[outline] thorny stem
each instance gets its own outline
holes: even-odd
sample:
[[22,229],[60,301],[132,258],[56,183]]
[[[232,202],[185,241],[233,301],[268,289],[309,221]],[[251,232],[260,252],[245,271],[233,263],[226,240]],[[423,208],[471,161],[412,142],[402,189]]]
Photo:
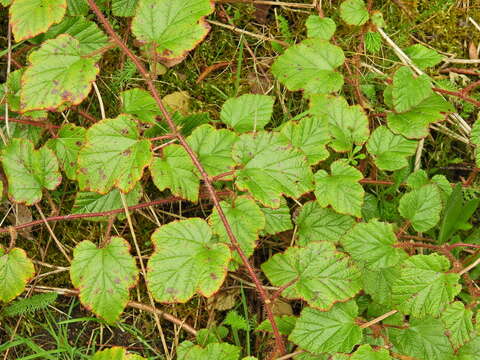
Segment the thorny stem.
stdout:
[[190,157],[195,166],[201,174],[211,198],[233,246],[239,255],[255,285],[261,299],[264,304],[267,316],[271,324],[275,339],[277,352],[281,355],[286,351],[284,342],[281,336],[272,311],[269,298],[251,264],[240,246],[224,213],[217,195],[208,175],[195,154],[184,138],[178,131],[170,115],[166,109],[152,80],[145,68],[141,62],[126,45],[113,29],[108,21],[93,0],[87,0],[91,8],[111,38],[133,62],[144,79],[148,87],[172,133],[175,135]]
[[[10,122],[14,122],[31,125],[33,126],[47,128],[60,128],[60,126],[51,124],[47,122],[30,120],[29,119],[17,118],[9,118],[8,121]],[[5,116],[0,116],[0,120],[5,120]]]
[[[108,216],[125,212],[123,207],[116,209],[102,212],[62,215],[49,217],[41,220],[37,220],[22,224],[0,228],[0,233],[7,233],[11,230],[18,230],[50,222],[59,221],[73,220],[85,218]],[[184,200],[182,197],[172,196],[163,199],[142,203],[128,207],[129,210],[136,210],[153,206],[171,203]],[[224,191],[220,191],[216,193],[218,197],[230,195],[230,191],[226,190]],[[202,193],[198,195],[200,199],[205,199],[210,197],[210,195]]]

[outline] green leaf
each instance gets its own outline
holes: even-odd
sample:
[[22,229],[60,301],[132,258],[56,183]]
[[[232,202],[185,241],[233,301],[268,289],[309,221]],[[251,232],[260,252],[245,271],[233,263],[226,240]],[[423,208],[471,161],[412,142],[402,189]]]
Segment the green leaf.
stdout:
[[367,141],[369,134],[368,119],[361,107],[357,105],[353,106],[349,106],[345,99],[341,97],[318,95],[311,96],[310,107],[310,113],[314,116],[328,121],[330,135],[333,139],[329,145],[337,152],[344,152],[351,151],[354,145],[362,145]]
[[129,354],[124,348],[115,346],[115,347],[110,348],[105,350],[96,352],[92,359],[93,360],[145,360],[145,358],[135,354]]
[[[251,199],[245,196],[240,196],[230,201],[221,201],[220,204],[235,236],[241,248],[247,257],[251,256],[256,246],[259,231],[265,227],[265,218],[259,206]],[[231,244],[225,228],[216,209],[214,209],[210,218],[210,222],[213,232],[219,235],[220,241],[226,244]],[[235,258],[240,262],[241,260],[235,253]]]
[[459,230],[468,230],[472,227],[468,222],[477,209],[480,202],[480,199],[474,199],[464,202],[463,192],[461,184],[457,184],[449,197],[448,197],[441,223],[439,234],[437,238],[438,243],[442,244],[448,241],[453,235],[453,234]]
[[156,249],[148,261],[147,284],[155,299],[160,302],[187,302],[196,292],[208,297],[217,292],[226,277],[228,264],[231,258],[230,250],[227,245],[220,243],[213,239],[211,229],[204,220],[197,218],[193,218],[170,223],[156,230],[151,237]]
[[215,176],[232,170],[234,163],[232,156],[232,148],[239,137],[234,133],[228,130],[224,129],[217,130],[209,125],[202,125],[194,130],[191,135],[187,138],[187,142],[198,157],[201,164],[210,176]]
[[149,165],[152,159],[151,144],[149,140],[141,139],[137,124],[130,116],[123,114],[114,119],[105,119],[91,126],[86,133],[86,143],[79,153],[78,164],[78,178],[80,189],[92,191],[104,194],[115,187],[124,192],[129,192],[142,177],[143,169]]
[[20,139],[12,139],[10,143],[2,150],[1,159],[8,182],[8,189],[9,197],[14,201],[18,203],[25,203],[27,206],[32,205],[40,201],[42,197],[42,189],[54,190],[61,182],[62,178],[58,168],[58,162],[53,152],[45,146],[36,151],[32,142],[28,140]]
[[[0,94],[0,98],[6,103],[8,102],[8,107],[10,111],[17,112],[22,112],[21,105],[21,100],[20,96],[22,87],[21,78],[25,72],[25,68],[24,68],[11,72],[8,76],[7,82],[5,84],[6,90],[6,94]],[[28,111],[21,114],[24,116],[42,120],[46,119],[48,115],[46,111]],[[15,136],[15,134],[12,134],[12,127],[18,127],[17,125],[21,126],[21,124],[9,124],[10,132],[14,137],[23,138],[22,136]],[[40,131],[42,130],[37,128],[36,130]],[[34,126],[30,126],[31,128]]]
[[223,324],[229,325],[232,329],[249,331],[249,325],[246,319],[242,316],[236,311],[232,310],[227,313],[227,314],[223,322]]
[[426,47],[420,44],[416,44],[405,49],[404,50],[405,54],[413,61],[413,63],[421,69],[425,69],[429,67],[433,67],[438,64],[443,60],[443,56],[442,56],[434,50]]
[[86,130],[82,127],[77,126],[73,124],[65,124],[60,129],[57,135],[57,137],[49,139],[46,144],[55,154],[59,160],[60,167],[64,170],[68,178],[75,181],[77,177],[77,161],[79,152],[84,143]]
[[34,276],[35,272],[34,266],[31,260],[27,256],[24,250],[18,248],[14,248],[7,252],[0,244],[0,300],[4,302],[9,302],[23,292],[28,281]]
[[102,248],[98,248],[95,244],[90,241],[82,241],[74,248],[74,257],[71,264],[70,271],[70,275],[73,285],[81,291],[79,296],[82,304],[88,308],[93,312],[103,318],[109,323],[113,323],[118,320],[126,305],[129,299],[129,289],[135,285],[138,279],[138,271],[134,257],[130,253],[130,246],[127,241],[119,237],[112,237],[108,243]]
[[393,358],[389,355],[389,354],[388,350],[384,349],[380,349],[377,351],[373,350],[371,346],[367,344],[363,345],[361,345],[352,355],[350,358],[352,360],[389,360]]
[[475,146],[476,147],[475,152],[475,160],[477,167],[480,167],[480,117],[478,117],[478,118],[473,125],[471,129],[470,139],[471,141]]
[[[120,192],[118,189],[114,189],[105,194],[100,194],[93,192],[77,192],[74,204],[72,208],[72,214],[81,214],[99,212],[104,212],[116,209],[122,209],[123,205]],[[134,188],[134,189],[125,195],[126,201],[128,206],[137,205],[142,195],[142,187],[138,183]],[[98,220],[105,221],[109,219],[104,216],[96,217],[89,218],[90,221],[94,221]],[[121,212],[117,217],[124,217]]]
[[328,208],[324,208],[319,205],[317,201],[310,201],[303,205],[295,219],[297,226],[298,245],[304,246],[313,241],[327,241],[335,243],[338,243],[343,235],[352,228],[355,222],[351,216],[336,213],[336,212]]
[[362,278],[364,291],[371,296],[373,300],[381,304],[389,306],[391,305],[392,293],[392,284],[400,276],[400,267],[398,266],[387,268],[382,268],[375,270],[367,268],[364,268]]
[[214,8],[210,0],[139,0],[135,15],[132,21],[131,29],[133,33],[138,40],[149,45],[154,45],[161,59],[177,59],[182,58],[192,49],[205,38],[209,30],[209,25],[204,21],[204,17],[213,12]]
[[454,348],[458,348],[470,340],[473,334],[472,314],[472,310],[466,309],[464,304],[459,301],[455,301],[447,306],[441,315],[441,319],[446,329],[448,329],[448,335]]
[[[298,318],[294,316],[285,315],[283,316],[275,316],[275,321],[278,327],[280,334],[287,336],[293,331],[295,324]],[[265,331],[273,334],[273,330],[270,321],[267,319],[257,326],[256,331]]]
[[[377,32],[368,31],[365,35],[365,47],[369,53],[377,54],[381,49],[382,43],[382,39],[381,35]],[[373,94],[373,98],[376,98],[376,94]]]
[[429,185],[425,185],[404,195],[400,200],[398,209],[402,217],[403,217],[410,221],[414,229],[420,232],[424,232],[430,229],[436,225],[440,218],[440,213],[442,209],[442,203],[439,190],[437,186],[430,183]]
[[424,317],[427,315],[437,316],[441,314],[444,307],[460,292],[461,287],[458,283],[460,276],[455,273],[447,273],[450,267],[448,259],[437,254],[429,255],[415,255],[410,257],[402,263],[400,275],[394,282],[392,288],[392,303],[397,304],[397,308],[405,314],[409,314],[415,317]]
[[393,82],[392,94],[394,107],[397,112],[404,112],[412,109],[419,105],[433,94],[429,77],[425,74],[421,75],[416,78],[413,75],[412,71],[407,67],[401,67],[394,73]]
[[255,94],[246,94],[236,98],[231,98],[226,101],[222,107],[220,115],[221,121],[236,131],[241,133],[246,132],[263,130],[265,126],[269,123],[273,112],[274,98],[270,96]]
[[337,160],[331,164],[331,175],[328,175],[326,171],[320,169],[315,175],[315,195],[319,204],[323,207],[331,205],[334,210],[342,214],[352,215],[357,217],[361,217],[361,209],[363,202],[364,192],[363,188],[359,182],[363,177],[360,171],[351,166],[344,160]]
[[408,166],[408,157],[414,155],[418,142],[406,139],[402,136],[393,134],[386,126],[380,126],[372,133],[367,144],[367,150],[372,156],[377,167],[382,170],[395,171]]
[[329,153],[325,146],[330,140],[328,132],[328,122],[324,119],[313,117],[306,117],[297,122],[289,121],[282,126],[281,133],[286,140],[293,146],[301,151],[306,157],[309,165],[314,165],[328,157]]
[[471,341],[467,343],[458,350],[456,354],[457,355],[455,359],[458,360],[479,360],[480,358],[480,336],[476,335]]
[[134,16],[136,7],[139,0],[112,0],[112,11],[114,16],[127,17]]
[[254,134],[244,134],[234,146],[233,155],[235,160],[240,168],[236,173],[236,187],[242,191],[250,191],[253,197],[266,206],[276,208],[280,207],[281,195],[285,195],[296,198],[312,189],[312,174],[305,158],[298,150],[294,149],[277,133],[258,132]]
[[325,40],[330,40],[334,34],[336,29],[336,25],[334,21],[330,18],[325,17],[321,18],[320,16],[316,15],[311,15],[306,19],[307,35],[308,38],[319,38]]
[[89,10],[89,6],[86,0],[67,0],[67,14],[70,15],[76,16],[77,15],[82,15],[84,16],[88,14]]
[[40,37],[42,41],[55,38],[62,34],[69,34],[79,42],[79,48],[82,55],[90,54],[103,48],[108,44],[108,38],[100,29],[96,23],[87,20],[81,16],[77,16],[73,17],[66,17],[60,24],[52,26],[45,34]]
[[280,203],[280,207],[276,209],[260,206],[260,210],[263,212],[265,220],[265,226],[262,233],[272,235],[292,229],[293,225],[291,219],[290,210],[285,199],[282,196]]
[[181,145],[173,144],[163,148],[161,157],[155,157],[150,167],[152,178],[158,189],[162,191],[169,188],[173,194],[197,203],[200,184],[199,178],[196,174],[196,169],[191,159],[188,154]]
[[389,128],[395,133],[400,134],[408,138],[417,139],[425,137],[428,135],[428,128],[431,123],[437,122],[443,120],[446,116],[441,113],[446,113],[454,111],[453,106],[439,95],[433,94],[408,111],[403,113],[387,113],[387,123]]
[[21,98],[23,111],[42,109],[53,110],[66,102],[75,105],[81,103],[87,96],[99,70],[95,63],[96,59],[84,56],[79,41],[67,34],[63,34],[54,39],[48,40],[41,45],[39,49],[31,53],[28,57],[30,64],[22,77],[22,83]]
[[345,250],[351,255],[354,260],[365,263],[369,268],[376,269],[394,266],[406,257],[406,253],[401,249],[394,247],[397,240],[391,224],[380,222],[375,219],[367,223],[358,223],[341,239],[341,243]]
[[362,25],[366,23],[369,19],[369,14],[367,9],[363,0],[345,0],[340,6],[340,16],[347,24],[352,25]]
[[407,329],[388,328],[389,340],[395,345],[394,352],[413,357],[416,359],[435,360],[449,360],[453,359],[453,350],[445,333],[445,331],[440,320],[429,317],[421,320],[415,319],[411,320],[410,325]]
[[148,123],[156,124],[156,117],[161,115],[160,111],[157,104],[151,95],[146,90],[135,88],[125,91],[120,94],[122,105],[121,111],[125,113],[129,114],[142,121]]
[[302,43],[289,47],[282,55],[277,58],[272,66],[271,70],[274,76],[291,91],[303,90],[309,94],[334,92],[340,90],[343,85],[343,76],[334,70],[343,64],[345,57],[342,49],[322,39],[306,39]]
[[60,22],[64,16],[67,5],[66,0],[15,0],[11,6],[9,12],[12,31],[16,42],[31,38],[38,34],[44,32],[53,24]]
[[348,353],[352,351],[353,347],[361,341],[362,337],[362,329],[355,323],[355,319],[358,314],[358,308],[354,300],[344,303],[337,303],[327,312],[321,311],[307,307],[303,309],[301,314],[289,339],[302,348],[315,354],[341,352]]
[[326,242],[312,242],[301,248],[295,247],[289,247],[284,253],[275,255],[261,266],[262,270],[273,285],[280,287],[287,286],[281,295],[288,299],[302,299],[306,301],[312,306],[324,311],[329,309],[334,302],[349,300],[361,289],[360,276],[360,271],[354,267],[350,259],[346,254],[337,252],[333,244]]
[[[41,127],[35,126],[27,124],[13,122],[9,123],[11,139],[17,138],[19,139],[28,140],[32,142],[36,146],[39,142],[43,132]],[[2,150],[9,144],[5,145],[1,140],[0,145],[0,150]],[[5,128],[2,129],[5,131]]]
[[208,345],[204,348],[197,345],[193,345],[191,342],[185,341],[178,346],[177,351],[177,360],[211,360],[215,359],[222,360],[238,360],[240,356],[240,350],[238,347],[225,343],[213,343]]

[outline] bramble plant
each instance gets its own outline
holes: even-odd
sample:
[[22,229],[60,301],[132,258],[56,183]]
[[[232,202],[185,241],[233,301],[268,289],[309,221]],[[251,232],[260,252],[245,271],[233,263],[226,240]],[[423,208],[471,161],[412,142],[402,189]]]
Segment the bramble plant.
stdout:
[[[0,129],[3,203],[14,209],[31,207],[40,220],[19,222],[3,216],[0,249],[0,300],[5,304],[2,317],[17,316],[49,306],[57,300],[56,295],[12,301],[26,290],[74,296],[104,324],[121,326],[127,306],[152,313],[161,335],[165,358],[170,358],[160,319],[168,320],[186,331],[176,349],[176,359],[299,359],[383,359],[467,360],[480,358],[478,269],[480,241],[470,222],[480,202],[474,183],[480,158],[474,147],[480,145],[480,120],[470,126],[456,110],[454,99],[476,106],[480,103],[466,91],[449,90],[428,73],[444,59],[434,49],[418,44],[400,50],[384,31],[385,22],[380,11],[375,11],[372,1],[343,0],[328,18],[317,3],[318,12],[305,17],[306,35],[302,41],[274,42],[279,54],[272,63],[271,73],[280,86],[302,98],[304,108],[279,122],[272,122],[277,96],[255,93],[227,97],[213,120],[209,114],[186,114],[161,97],[160,71],[181,63],[210,32],[207,17],[216,10],[211,0],[0,0],[1,5],[9,7],[9,27],[8,70],[0,95],[5,108],[4,124]],[[222,324],[199,330],[169,313],[174,307],[155,308],[165,304],[183,304],[226,291],[229,274],[241,282],[243,310],[229,310]],[[470,160],[477,162],[467,180],[451,180],[439,170],[421,166],[427,142],[435,130],[466,142]],[[345,26],[359,38],[361,52],[377,53],[385,40],[401,60],[386,73],[376,69],[374,82],[360,85],[360,54],[342,47],[336,33]],[[102,56],[119,49],[124,65],[141,76],[119,92],[120,106],[107,114],[97,83],[105,72]],[[99,221],[107,227],[104,236],[57,237],[49,223],[76,219]],[[31,247],[44,247],[21,232],[35,225],[45,225],[55,245],[43,251],[57,253],[55,265],[36,258]],[[37,285],[44,265],[69,271],[70,287]],[[160,223],[152,207],[180,202],[200,203],[193,216],[168,208],[169,222]],[[144,359],[143,354],[118,346],[96,352],[91,359]],[[132,211],[150,207],[158,227],[153,231],[138,227]],[[94,116],[80,106],[91,97],[99,101],[99,112]],[[253,333],[264,333],[262,351],[254,352],[250,339]],[[61,216],[56,212],[67,195],[75,201]],[[13,50],[28,52],[25,67],[13,58]],[[294,309],[289,314],[278,312],[279,303],[290,303]],[[131,24],[128,33],[117,33],[123,17]],[[127,233],[110,236],[116,223],[124,226]],[[50,205],[52,216],[45,216],[41,207]],[[448,118],[450,129],[440,123]],[[80,117],[69,115],[73,109]]]

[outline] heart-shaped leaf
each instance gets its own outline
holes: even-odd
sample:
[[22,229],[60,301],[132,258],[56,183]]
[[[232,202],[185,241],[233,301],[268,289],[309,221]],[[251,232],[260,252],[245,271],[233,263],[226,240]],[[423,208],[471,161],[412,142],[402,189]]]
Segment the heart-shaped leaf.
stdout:
[[0,301],[9,302],[22,293],[29,279],[33,277],[35,270],[32,261],[27,256],[24,250],[18,248],[14,248],[7,252],[0,244]]

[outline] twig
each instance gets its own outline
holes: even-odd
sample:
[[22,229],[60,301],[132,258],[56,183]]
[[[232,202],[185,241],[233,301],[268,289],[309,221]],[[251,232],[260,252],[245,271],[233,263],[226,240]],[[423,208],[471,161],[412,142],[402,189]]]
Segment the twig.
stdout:
[[274,42],[286,47],[290,46],[287,42],[268,37],[258,34],[254,33],[235,27],[235,26],[216,21],[207,19],[206,21],[211,24],[225,28],[237,33],[247,35],[258,39],[264,41]]
[[62,244],[58,239],[51,228],[43,213],[43,212],[38,204],[35,204],[35,206],[47,228],[51,236],[59,249],[69,263],[71,262],[71,258],[69,256],[66,252]]
[[[34,126],[39,127],[56,129],[61,127],[60,126],[48,123],[48,122],[37,121],[21,118],[11,118],[11,116],[8,120],[9,122],[13,122],[25,124]],[[0,116],[0,120],[5,120],[5,116]]]
[[392,310],[372,320],[361,325],[360,326],[361,329],[367,328],[377,323],[382,321],[387,318],[397,313],[399,311],[397,310]]
[[296,356],[299,355],[306,353],[306,351],[304,350],[300,350],[277,358],[274,360],[286,360],[291,359]]
[[166,109],[156,88],[152,80],[144,66],[116,33],[109,22],[105,17],[93,0],[87,0],[90,7],[111,38],[133,62],[144,79],[150,91],[171,131],[177,138],[190,157],[193,163],[200,173],[204,181],[208,191],[220,218],[224,226],[231,243],[240,257],[256,287],[260,298],[264,305],[267,317],[271,324],[275,339],[277,352],[281,355],[285,353],[285,344],[277,326],[268,296],[261,283],[250,262],[241,248],[239,242],[234,234],[222,208],[219,199],[206,171],[200,162],[197,156],[187,142],[183,135],[179,133],[174,122],[169,113]]
[[[130,231],[134,244],[140,265],[141,270],[145,283],[147,278],[145,265],[142,256],[141,251],[139,246],[133,226],[125,194],[122,192],[120,192],[122,202]],[[164,353],[168,360],[171,358],[169,352],[164,333],[157,313],[153,312],[154,317],[156,325],[158,329],[161,339],[162,344],[164,348]],[[147,293],[150,303],[153,309],[155,306],[154,299],[147,285]]]
[[288,2],[277,1],[259,0],[258,0],[217,0],[218,3],[246,3],[254,5],[268,5],[285,7],[302,8],[308,9],[313,7],[314,9],[315,5],[309,4],[296,3]]
[[99,104],[102,120],[106,119],[106,117],[104,105],[102,97],[97,85],[95,81],[93,83],[93,87],[97,97]]
[[457,92],[458,91],[451,91],[439,88],[433,87],[435,88],[432,88],[435,92],[448,95],[457,97],[462,99],[463,100],[475,105],[475,106],[480,107],[480,101],[478,101],[465,95],[466,94],[461,91]]
[[[192,335],[195,336],[197,335],[197,331],[191,326],[187,324],[183,321],[170,314],[151,306],[137,302],[133,301],[129,301],[126,306],[138,309],[144,311],[155,313],[159,315],[163,318],[179,326]],[[66,296],[78,296],[79,292],[78,290],[59,288],[43,286],[37,286],[35,287],[27,286],[31,289],[36,292],[46,293],[53,292]]]
[[480,263],[480,256],[476,261],[466,267],[459,272],[459,275],[462,275],[468,272],[475,267]]
[[[15,230],[18,230],[42,224],[46,222],[62,221],[75,220],[86,218],[109,216],[115,214],[123,213],[125,209],[121,208],[113,210],[80,214],[74,214],[55,216],[46,218],[41,220],[37,220],[26,223],[21,224],[11,227]],[[136,210],[148,207],[157,205],[161,205],[171,203],[178,201],[186,201],[182,198],[177,196],[172,196],[167,198],[143,203],[135,205],[128,207],[129,210]],[[215,194],[219,197],[227,196],[231,194],[231,191],[227,190],[223,191],[220,191]],[[0,233],[8,233],[10,227],[0,227]],[[208,194],[202,193],[198,195],[200,199],[206,199],[211,196]]]

